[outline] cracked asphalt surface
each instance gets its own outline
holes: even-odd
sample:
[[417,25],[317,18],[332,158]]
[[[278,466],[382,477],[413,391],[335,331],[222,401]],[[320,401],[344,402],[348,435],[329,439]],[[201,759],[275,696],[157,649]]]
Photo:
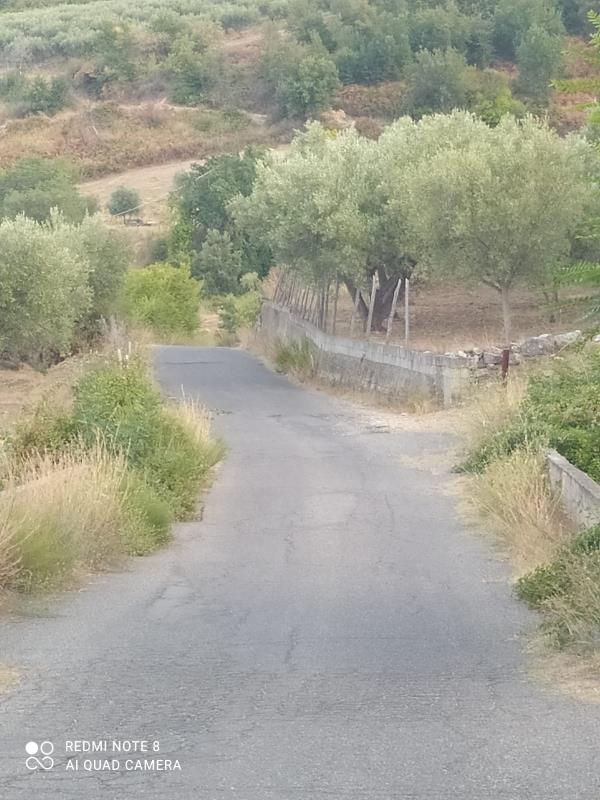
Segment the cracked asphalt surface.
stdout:
[[[157,374],[167,394],[197,396],[216,412],[215,425],[230,447],[207,498],[203,520],[179,526],[174,544],[158,554],[131,562],[127,571],[94,577],[82,589],[36,605],[0,624],[1,660],[22,671],[22,685],[0,699],[0,797],[4,800],[222,800],[598,800],[600,796],[600,708],[543,689],[528,676],[523,642],[536,619],[512,598],[506,569],[482,540],[462,528],[445,487],[446,434],[376,425],[366,412],[344,401],[293,386],[247,354],[236,350],[167,347],[156,349]],[[120,762],[118,771],[85,771],[66,771],[65,740],[159,740],[161,758],[181,760],[181,772],[127,771]],[[53,770],[26,770],[24,743],[44,739],[55,745]],[[417,468],[419,458],[438,469]],[[115,756],[95,753],[94,760]]]

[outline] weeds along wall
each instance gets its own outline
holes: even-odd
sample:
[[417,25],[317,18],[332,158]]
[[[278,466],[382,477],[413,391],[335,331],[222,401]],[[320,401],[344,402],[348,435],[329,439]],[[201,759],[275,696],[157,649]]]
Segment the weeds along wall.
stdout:
[[418,394],[434,397],[442,406],[449,406],[460,399],[474,379],[478,368],[477,358],[441,355],[408,349],[397,345],[335,336],[322,332],[312,325],[293,316],[287,309],[272,303],[264,302],[260,318],[261,333],[269,342],[296,343],[309,342],[313,349],[315,375],[333,384],[357,390],[377,391],[393,399]]

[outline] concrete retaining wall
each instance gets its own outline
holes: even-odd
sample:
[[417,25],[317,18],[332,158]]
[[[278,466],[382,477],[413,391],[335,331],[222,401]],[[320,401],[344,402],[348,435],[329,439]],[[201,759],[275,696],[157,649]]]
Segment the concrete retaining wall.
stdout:
[[334,336],[324,333],[309,323],[294,316],[286,308],[270,303],[264,303],[261,314],[261,328],[264,335],[272,341],[297,342],[308,340],[314,347],[316,373],[333,384],[356,389],[376,391],[391,397],[400,397],[415,393],[433,396],[444,406],[450,405],[459,399],[471,383],[478,367],[478,358],[442,355],[408,349],[398,345]]
[[565,458],[554,450],[550,450],[547,455],[548,472],[551,484],[560,492],[563,506],[568,515],[582,528],[600,523],[600,485],[595,482],[585,473],[573,465]]

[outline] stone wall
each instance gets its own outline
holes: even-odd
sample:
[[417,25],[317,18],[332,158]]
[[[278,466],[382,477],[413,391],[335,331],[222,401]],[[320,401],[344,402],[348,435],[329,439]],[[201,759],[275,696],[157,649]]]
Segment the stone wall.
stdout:
[[266,301],[262,309],[260,323],[262,332],[269,341],[298,342],[309,341],[313,348],[317,375],[331,383],[359,390],[377,391],[391,398],[417,394],[433,396],[444,406],[449,406],[460,398],[472,382],[479,366],[478,357],[442,355],[408,349],[398,345],[336,336],[322,332],[311,324],[292,315],[288,309]]
[[600,486],[585,473],[573,465],[565,458],[554,450],[550,450],[547,454],[548,473],[551,484],[560,494],[563,507],[570,518],[579,526],[583,528],[600,523]]

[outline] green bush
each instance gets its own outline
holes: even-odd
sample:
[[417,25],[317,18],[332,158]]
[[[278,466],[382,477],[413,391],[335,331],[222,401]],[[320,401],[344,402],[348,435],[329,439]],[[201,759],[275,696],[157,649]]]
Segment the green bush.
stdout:
[[464,471],[479,472],[495,459],[505,456],[518,447],[529,444],[553,447],[570,461],[589,475],[593,480],[600,481],[600,428],[597,424],[597,416],[600,405],[600,353],[597,348],[569,358],[553,359],[547,368],[530,377],[525,397],[518,411],[504,427],[481,440],[469,453],[459,468]]
[[112,216],[131,216],[137,210],[141,203],[139,194],[134,188],[118,187],[111,195],[107,205],[107,209]]
[[89,372],[75,385],[75,397],[71,424],[75,436],[91,448],[99,436],[110,452],[123,455],[130,465],[157,494],[168,503],[174,514],[184,516],[193,512],[200,483],[207,470],[218,457],[218,451],[210,441],[195,437],[186,419],[165,408],[160,395],[149,379],[144,365],[134,362],[121,365],[110,364]]
[[467,107],[467,64],[463,55],[454,49],[432,51],[422,50],[417,54],[414,65],[410,69],[408,75],[408,94],[406,100],[407,111],[416,117],[438,112],[448,112],[453,109]]
[[153,332],[159,336],[190,335],[196,331],[199,323],[200,286],[185,267],[176,267],[165,264],[155,264],[142,269],[131,270],[126,274],[124,282],[122,306],[124,314],[132,323],[148,327]]
[[600,525],[596,525],[576,537],[569,546],[565,547],[551,564],[541,566],[519,580],[516,587],[518,596],[532,607],[541,610],[544,615],[542,630],[549,642],[560,649],[570,646],[580,650],[590,648],[597,649],[600,626]]
[[552,597],[565,594],[570,585],[564,561],[558,561],[548,565],[542,565],[519,579],[516,585],[516,590],[519,598],[533,608],[539,609],[545,601]]
[[67,222],[80,223],[87,214],[97,211],[97,204],[94,198],[82,196],[77,189],[78,172],[67,163],[59,159],[45,159],[33,157],[21,159],[8,169],[0,170],[0,217],[13,218],[22,213],[39,222],[47,221],[50,217],[53,209],[58,209]]

